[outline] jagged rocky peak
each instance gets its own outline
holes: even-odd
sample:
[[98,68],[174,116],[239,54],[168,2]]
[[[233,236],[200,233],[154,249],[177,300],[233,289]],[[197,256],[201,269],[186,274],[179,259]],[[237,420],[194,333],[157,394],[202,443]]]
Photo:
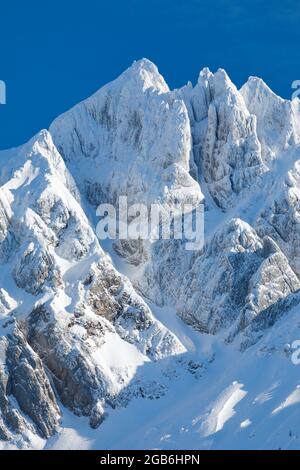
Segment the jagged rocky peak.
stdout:
[[160,200],[173,200],[180,197],[183,202],[197,201],[203,198],[198,184],[190,175],[190,168],[193,167],[192,144],[189,116],[183,100],[176,98],[168,88],[155,65],[145,59],[135,63],[117,79],[102,88],[94,95],[55,120],[50,128],[54,142],[68,164],[79,186],[93,205],[103,202],[115,201],[120,194],[126,195],[130,200],[148,203]]
[[[117,401],[120,393],[125,393],[124,404],[136,393],[144,393],[141,381],[127,389],[139,365],[183,353],[185,349],[177,337],[155,318],[150,309],[134,290],[129,280],[117,272],[101,248],[92,225],[84,212],[81,197],[74,181],[47,131],[43,131],[22,147],[0,154],[0,175],[1,227],[0,250],[1,256],[0,289],[0,330],[4,338],[0,369],[0,439],[19,442],[21,447],[31,445],[30,437],[48,438],[60,428],[60,401],[77,415],[89,417],[91,426],[97,427],[106,415],[105,409]],[[150,395],[152,384],[147,384]],[[111,350],[115,359],[111,360]]]
[[136,83],[140,82],[142,85],[143,91],[153,88],[154,89],[161,93],[165,93],[169,92],[169,88],[167,84],[162,76],[159,72],[157,67],[154,63],[144,57],[143,59],[133,62],[132,66],[127,69],[122,75],[123,79],[131,81],[132,80]]
[[300,213],[300,159],[300,152],[297,146],[289,152],[286,151],[280,162],[282,170],[271,179],[271,183],[268,187],[265,203],[260,212],[256,222],[257,230],[263,235],[270,235],[278,244],[289,260],[291,265],[297,274],[300,275],[300,237],[299,233]]
[[25,186],[26,182],[30,183],[35,180],[39,182],[48,178],[55,177],[61,181],[61,183],[66,185],[70,190],[75,191],[75,184],[72,177],[67,169],[64,161],[55,146],[53,142],[51,134],[46,130],[42,130],[25,144],[15,149],[7,151],[1,153],[0,159],[2,164],[0,170],[0,182],[4,192],[10,191],[15,186],[20,187]]
[[198,82],[199,87],[203,86],[203,87],[208,89],[210,94],[210,102],[225,94],[229,94],[231,99],[237,102],[239,107],[243,109],[244,112],[247,112],[244,105],[243,101],[237,92],[237,88],[233,83],[224,69],[220,68],[214,74],[206,67],[200,71]]
[[156,248],[156,257],[146,267],[145,273],[140,285],[141,290],[155,302],[161,305],[172,305],[177,314],[198,331],[212,334],[221,334],[227,331],[227,336],[232,340],[247,328],[250,334],[252,322],[254,330],[259,323],[264,328],[270,327],[297,302],[300,283],[288,259],[270,236],[261,235],[243,219],[234,218],[221,225],[211,239],[207,239],[203,252],[186,253],[182,247],[170,242],[160,243]]
[[238,195],[252,185],[259,181],[259,177],[266,169],[262,161],[261,148],[256,131],[256,119],[254,115],[250,114],[241,95],[224,70],[220,68],[214,75],[206,67],[200,73],[198,82],[194,88],[190,86],[185,87],[178,92],[183,98],[187,106],[191,123],[193,140],[194,159],[198,167],[199,175],[207,184],[210,193],[217,205],[226,210],[236,204]]
[[271,160],[277,157],[284,151],[300,143],[300,101],[297,99],[291,101],[283,99],[275,94],[265,83],[261,78],[254,77],[250,77],[240,90],[249,111],[257,117],[257,130],[258,136],[263,148],[263,155],[265,161]]
[[1,244],[1,253],[3,258],[11,261],[13,278],[18,286],[35,295],[49,285],[58,287],[62,284],[61,269],[55,255],[70,260],[79,259],[92,248],[96,238],[79,203],[79,195],[74,182],[63,161],[52,141],[50,133],[43,131],[22,147],[5,154],[6,158],[2,165],[0,178],[1,184],[0,198],[5,217],[3,217],[4,237]]

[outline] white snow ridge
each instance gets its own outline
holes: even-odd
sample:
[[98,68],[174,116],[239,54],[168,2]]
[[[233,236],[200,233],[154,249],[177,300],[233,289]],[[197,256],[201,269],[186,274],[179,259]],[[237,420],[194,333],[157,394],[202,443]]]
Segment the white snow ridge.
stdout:
[[[300,449],[300,423],[298,417],[300,400],[298,368],[291,361],[293,341],[300,338],[300,103],[297,98],[291,102],[277,97],[261,79],[251,77],[239,91],[223,69],[213,73],[204,68],[195,87],[190,84],[178,90],[170,90],[154,64],[145,59],[135,63],[118,78],[55,120],[48,131],[44,130],[23,146],[0,153],[0,449]],[[99,242],[96,235],[96,207],[102,203],[115,204],[125,194],[131,203],[167,205],[172,208],[179,204],[205,204],[205,245],[203,251],[186,251],[184,240],[124,240]]]

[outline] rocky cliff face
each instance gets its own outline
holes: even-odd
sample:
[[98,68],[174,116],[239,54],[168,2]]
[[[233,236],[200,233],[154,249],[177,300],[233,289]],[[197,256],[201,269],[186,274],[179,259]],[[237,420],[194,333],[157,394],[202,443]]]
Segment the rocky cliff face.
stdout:
[[[257,344],[279,320],[289,321],[289,313],[300,303],[299,210],[299,163],[300,115],[298,101],[288,102],[274,95],[261,80],[251,77],[239,92],[222,69],[213,74],[207,69],[202,70],[195,88],[190,84],[178,90],[170,90],[154,65],[144,59],[135,63],[117,79],[54,121],[49,131],[43,131],[22,147],[0,153],[0,327],[1,334],[0,405],[0,439],[21,447],[32,447],[35,439],[47,439],[60,430],[64,406],[76,415],[87,417],[92,428],[99,427],[113,408],[127,405],[133,397],[159,398],[182,369],[196,377],[209,367],[210,358],[205,366],[190,359],[182,332],[175,333],[156,318],[156,308],[166,308],[201,334],[215,336],[245,354],[249,347]],[[96,206],[101,203],[115,203],[125,194],[129,202],[172,207],[185,204],[205,205],[205,245],[202,251],[186,251],[185,240],[130,241],[124,240],[109,247],[110,255],[101,247],[96,235]],[[143,370],[152,370],[149,378]]]
[[191,124],[194,153],[198,168],[198,174],[206,183],[212,197],[218,206],[225,210],[237,203],[240,193],[245,189],[256,184],[260,175],[267,171],[263,162],[261,152],[261,145],[257,135],[256,124],[256,116],[247,108],[243,98],[224,70],[220,69],[213,75],[207,68],[200,72],[198,83],[194,88],[190,85],[184,88],[177,93],[183,97],[189,111],[189,116]]

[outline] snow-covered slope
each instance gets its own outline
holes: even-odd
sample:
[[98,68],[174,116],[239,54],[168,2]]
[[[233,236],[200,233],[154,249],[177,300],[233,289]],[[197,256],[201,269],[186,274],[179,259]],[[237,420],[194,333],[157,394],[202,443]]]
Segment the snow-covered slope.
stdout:
[[[190,84],[178,90],[170,90],[154,64],[145,59],[135,63],[117,79],[55,120],[48,131],[43,131],[22,147],[0,152],[0,447],[35,448],[132,448],[299,448],[300,431],[295,410],[299,405],[298,368],[291,363],[291,344],[299,335],[298,317],[300,298],[300,214],[300,101],[289,102],[278,97],[260,80],[252,77],[239,91],[222,69],[212,74],[208,69],[202,70],[195,88]],[[129,203],[155,203],[173,208],[179,204],[205,204],[205,245],[202,251],[187,251],[184,240],[128,241],[100,243],[96,235],[96,208],[99,203],[116,203],[125,194]]]
[[[116,406],[120,394],[135,377],[137,368],[146,362],[159,360],[182,353],[185,349],[178,339],[154,318],[149,308],[133,289],[130,281],[117,272],[99,245],[97,238],[80,204],[80,196],[73,180],[47,131],[43,131],[22,148],[2,154],[1,189],[2,220],[1,315],[1,347],[3,368],[1,372],[1,412],[0,429],[4,439],[25,445],[31,445],[28,430],[46,438],[58,430],[60,416],[57,398],[77,415],[89,416],[91,425],[96,428],[105,417],[105,405]],[[127,399],[133,394],[144,393],[144,383],[140,382],[127,391]],[[147,384],[148,394],[152,393],[151,385]]]

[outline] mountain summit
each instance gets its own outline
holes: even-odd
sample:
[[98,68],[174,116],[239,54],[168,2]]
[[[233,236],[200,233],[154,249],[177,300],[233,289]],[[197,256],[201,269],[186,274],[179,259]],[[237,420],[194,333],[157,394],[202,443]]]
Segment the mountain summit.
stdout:
[[[118,78],[56,119],[50,126],[19,148],[0,152],[0,448],[160,448],[164,449],[235,448],[300,448],[300,428],[295,411],[300,401],[298,370],[293,361],[293,342],[299,338],[300,280],[300,103],[297,98],[291,102],[276,96],[261,79],[251,77],[239,91],[223,69],[213,73],[207,67],[201,71],[196,85],[189,84],[171,91],[153,62],[143,59],[136,62]],[[125,194],[129,204],[141,203],[171,209],[183,205],[204,206],[205,243],[202,251],[187,251],[183,240],[133,240],[99,241],[96,234],[98,204],[115,204]]]

